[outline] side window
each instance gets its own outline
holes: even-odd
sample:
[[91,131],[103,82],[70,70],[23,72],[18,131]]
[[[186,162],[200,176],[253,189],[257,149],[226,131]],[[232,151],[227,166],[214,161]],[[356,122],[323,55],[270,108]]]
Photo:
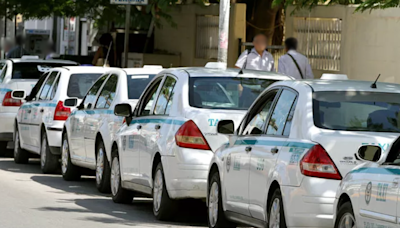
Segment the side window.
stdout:
[[263,133],[263,127],[264,127],[271,110],[271,108],[274,102],[274,100],[278,91],[277,89],[266,94],[266,98],[259,101],[262,104],[258,106],[257,105],[253,107],[257,107],[254,112],[249,115],[246,119],[248,120],[247,124],[244,129],[242,135],[258,135]]
[[294,92],[287,90],[283,90],[276,105],[272,115],[268,124],[267,133],[267,135],[274,135],[278,136],[283,135],[283,133],[287,119],[289,115],[290,110],[296,98],[296,94]]
[[27,97],[27,101],[37,100],[38,96],[39,98],[39,93],[40,89],[44,83],[46,79],[50,73],[44,73],[39,79],[38,81],[32,89],[29,96]]
[[8,68],[6,63],[1,71],[0,78],[0,83],[2,83],[6,75],[7,70]]
[[287,119],[283,134],[283,136],[289,136],[292,123],[293,115],[294,117],[294,112],[296,107],[297,101],[297,99],[296,99],[291,108],[291,110]]
[[95,108],[98,109],[107,109],[110,107],[115,96],[118,79],[118,76],[114,75],[112,75],[107,81],[102,90],[98,98]]
[[173,91],[176,83],[175,79],[171,77],[167,77],[162,88],[161,89],[155,108],[154,113],[156,115],[168,115],[170,110],[171,104],[172,106],[174,92]]
[[159,80],[150,87],[149,91],[143,101],[140,112],[139,111],[139,116],[146,116],[150,115],[150,112],[155,99],[156,99],[156,96],[158,88],[160,85],[162,80]]
[[56,80],[52,88],[51,87],[51,91],[50,93],[47,97],[47,99],[51,100],[55,98],[54,97],[58,88],[59,83],[61,76],[62,75],[59,75]]
[[108,76],[109,75],[104,75],[91,87],[85,97],[83,102],[84,106],[84,108],[90,109],[91,107],[96,101],[97,94],[99,90]]
[[39,100],[46,100],[47,96],[51,90],[51,88],[59,72],[53,71],[50,75],[43,86],[39,96]]

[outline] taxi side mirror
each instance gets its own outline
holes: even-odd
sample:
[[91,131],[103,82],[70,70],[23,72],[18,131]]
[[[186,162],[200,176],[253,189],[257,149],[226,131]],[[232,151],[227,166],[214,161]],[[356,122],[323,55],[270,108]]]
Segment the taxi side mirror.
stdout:
[[26,94],[25,90],[13,90],[11,93],[11,95],[12,99],[19,100],[24,100],[26,98]]
[[360,147],[357,155],[361,160],[366,161],[374,162],[378,162],[381,157],[382,153],[382,151],[381,147],[372,145],[366,145]]
[[116,116],[125,117],[127,125],[129,125],[132,120],[132,108],[130,104],[124,103],[122,104],[117,104],[114,109],[114,113]]
[[221,134],[234,134],[234,122],[231,120],[220,120],[218,123],[217,128],[217,132]]
[[65,100],[64,103],[64,107],[73,107],[77,106],[78,100],[77,98],[69,98]]

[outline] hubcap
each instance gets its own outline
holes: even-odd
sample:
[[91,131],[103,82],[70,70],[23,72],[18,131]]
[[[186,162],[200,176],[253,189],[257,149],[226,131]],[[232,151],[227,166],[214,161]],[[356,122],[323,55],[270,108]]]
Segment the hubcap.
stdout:
[[214,227],[217,221],[218,215],[218,205],[219,189],[218,184],[215,182],[214,182],[211,187],[209,194],[209,204],[208,208],[209,216],[209,221],[211,226]]
[[17,129],[15,138],[14,143],[14,157],[16,158],[18,156],[19,148],[20,144],[19,146],[19,133]]
[[46,160],[46,156],[47,142],[46,137],[43,137],[42,143],[41,154],[40,153],[41,159],[41,167],[43,168],[45,166]]
[[69,150],[68,140],[65,138],[63,142],[62,153],[62,174],[65,174],[67,172],[68,164],[69,155],[68,148]]
[[351,228],[356,227],[355,225],[355,221],[354,216],[350,213],[345,213],[342,217],[339,223],[339,228]]
[[163,179],[161,170],[158,170],[155,175],[153,187],[153,203],[154,209],[157,213],[159,211],[161,204],[162,195],[163,187]]
[[115,196],[118,192],[120,181],[120,170],[119,161],[117,157],[116,156],[113,160],[112,164],[111,175],[111,186],[112,194]]
[[280,226],[280,200],[277,198],[275,198],[272,204],[270,215],[269,223],[269,227],[272,228],[279,228]]
[[104,167],[104,152],[102,148],[100,148],[98,152],[97,158],[96,169],[96,178],[97,184],[100,184],[102,180],[103,171]]

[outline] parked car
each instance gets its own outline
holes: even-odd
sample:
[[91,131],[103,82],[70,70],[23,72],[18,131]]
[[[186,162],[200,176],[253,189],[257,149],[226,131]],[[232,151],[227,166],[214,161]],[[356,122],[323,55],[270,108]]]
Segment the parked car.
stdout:
[[[72,113],[66,122],[63,131],[63,137],[61,167],[62,175],[65,180],[75,180],[79,179],[82,173],[82,168],[85,168],[96,171],[96,186],[100,192],[110,192],[110,177],[111,173],[110,168],[112,139],[124,121],[123,118],[114,115],[114,108],[116,104],[123,102],[135,105],[142,92],[154,76],[163,69],[160,67],[145,67],[141,68],[122,69],[112,68],[91,87],[81,103]],[[71,103],[78,103],[76,101]]]
[[400,111],[400,84],[377,83],[376,89],[370,82],[330,80],[303,81],[284,81],[275,83],[262,93],[249,110],[236,132],[232,131],[236,121],[220,120],[218,127],[220,133],[229,134],[229,142],[216,152],[210,164],[208,178],[208,202],[209,227],[235,227],[239,223],[244,223],[252,226],[263,227],[268,224],[268,227],[332,227],[335,196],[336,191],[343,177],[362,161],[355,155],[361,145],[381,145],[384,152],[399,135],[398,115]]
[[0,65],[4,64],[0,74],[0,119],[2,120],[0,124],[0,154],[4,153],[7,147],[7,144],[10,143],[9,148],[12,148],[13,144],[14,121],[19,108],[22,104],[21,100],[12,99],[11,92],[16,89],[25,90],[27,94],[29,94],[41,75],[50,69],[55,67],[68,66],[73,66],[78,65],[76,62],[60,60],[39,60],[38,58],[30,56],[25,56],[20,59],[15,59],[3,60]]
[[[385,145],[375,146],[370,145],[361,147],[357,155],[365,161],[370,161],[358,166],[346,175],[338,188],[334,205],[334,227],[398,227],[400,213],[399,208],[399,203],[400,159],[400,139],[398,139],[390,146]],[[392,148],[388,153],[388,147]]]
[[153,211],[156,218],[161,220],[170,219],[176,208],[176,200],[188,198],[206,199],[207,168],[214,152],[226,141],[227,137],[218,135],[216,129],[217,124],[220,119],[233,118],[235,122],[239,123],[247,110],[259,93],[276,81],[292,79],[289,77],[267,72],[246,71],[242,72],[237,69],[184,68],[165,70],[157,75],[143,93],[133,113],[131,105],[127,104],[116,105],[115,114],[126,118],[126,123],[120,130],[112,147],[111,183],[114,202],[121,203],[131,202],[135,192],[153,196]]
[[[40,78],[36,86],[38,89],[35,93],[31,93],[26,102],[22,104],[15,119],[14,142],[14,159],[16,163],[27,163],[29,159],[29,152],[40,155],[41,164],[41,168],[44,173],[53,173],[59,169],[59,160],[61,152],[61,143],[63,127],[65,122],[74,108],[65,107],[64,100],[69,98],[73,98],[79,101],[83,98],[89,89],[100,76],[105,73],[106,68],[100,67],[85,67],[79,66],[77,67],[68,67],[54,68]],[[17,96],[23,100],[26,96],[25,90],[14,90],[12,94],[13,98]]]

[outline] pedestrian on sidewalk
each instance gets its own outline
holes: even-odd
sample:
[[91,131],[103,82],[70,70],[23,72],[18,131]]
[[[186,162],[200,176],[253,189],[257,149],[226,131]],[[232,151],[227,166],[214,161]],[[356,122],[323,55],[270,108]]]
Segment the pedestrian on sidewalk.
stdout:
[[266,51],[267,45],[267,37],[263,34],[259,34],[254,37],[253,42],[254,48],[250,49],[252,51],[246,50],[240,55],[235,65],[236,68],[256,70],[265,71],[275,71],[274,64],[274,59],[271,53]]
[[100,46],[95,55],[93,59],[92,64],[95,66],[103,66],[114,67],[116,58],[114,50],[113,39],[112,35],[110,33],[106,33],[101,36],[99,40]]
[[16,46],[9,51],[6,56],[6,58],[20,58],[25,55],[29,55],[29,52],[24,49],[23,47],[24,43],[24,39],[23,36],[19,35],[15,37],[15,44]]
[[61,56],[56,53],[56,48],[54,44],[55,43],[49,42],[47,45],[46,57],[45,58],[46,60],[59,58]]
[[286,75],[291,76],[297,79],[314,79],[313,73],[307,57],[301,54],[296,51],[297,50],[298,42],[296,38],[290,37],[285,40],[286,54],[280,57],[278,64],[278,72]]

